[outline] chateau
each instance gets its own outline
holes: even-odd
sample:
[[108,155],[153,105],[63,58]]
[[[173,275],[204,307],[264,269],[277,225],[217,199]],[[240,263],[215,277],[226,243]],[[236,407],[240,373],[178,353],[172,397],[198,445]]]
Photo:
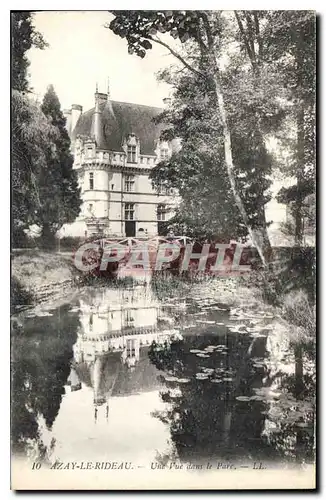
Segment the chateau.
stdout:
[[[74,223],[64,225],[60,232],[60,237],[69,236],[88,237],[94,235],[100,235],[114,237],[148,237],[167,234],[167,221],[172,217],[177,201],[177,194],[163,185],[155,190],[149,177],[151,169],[159,162],[170,157],[172,153],[180,148],[179,141],[165,142],[160,140],[162,125],[155,123],[155,119],[163,110],[159,108],[111,100],[109,89],[106,93],[100,93],[96,87],[94,107],[84,113],[81,105],[73,104],[69,110],[64,110],[74,161],[73,168],[77,171],[82,201],[81,212]],[[292,246],[294,238],[285,236],[281,228],[282,224],[289,219],[288,208],[276,200],[276,194],[285,183],[274,180],[271,189],[273,197],[266,207],[266,219],[272,222],[268,230],[271,243],[275,246],[284,245]],[[305,243],[314,244],[314,238],[309,234],[305,235]]]
[[80,215],[74,223],[64,227],[62,235],[70,235],[84,237],[99,234],[122,237],[127,236],[154,236],[163,232],[165,223],[172,215],[172,208],[175,204],[176,197],[172,191],[167,191],[163,186],[155,190],[148,175],[156,163],[170,156],[178,144],[160,141],[161,126],[154,123],[154,119],[162,110],[158,108],[110,100],[110,93],[100,93],[96,87],[94,108],[83,113],[82,105],[73,104],[70,110],[64,111],[67,122],[67,128],[71,141],[74,158],[74,168],[77,172],[81,193],[82,203]]

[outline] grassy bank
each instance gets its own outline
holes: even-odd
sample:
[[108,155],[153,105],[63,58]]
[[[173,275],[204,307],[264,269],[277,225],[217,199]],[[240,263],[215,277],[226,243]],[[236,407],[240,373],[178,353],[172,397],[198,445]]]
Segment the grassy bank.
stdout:
[[12,253],[11,260],[12,258],[11,304],[12,308],[34,304],[54,295],[58,295],[71,286],[75,278],[76,274],[71,261],[71,254],[67,252],[62,254],[54,253],[34,249],[29,251],[27,250]]

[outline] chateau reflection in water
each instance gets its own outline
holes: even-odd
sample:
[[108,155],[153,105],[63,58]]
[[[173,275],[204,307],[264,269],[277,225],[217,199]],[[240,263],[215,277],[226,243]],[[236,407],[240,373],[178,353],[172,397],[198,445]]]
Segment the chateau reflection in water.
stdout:
[[[21,325],[17,323],[13,331],[13,381],[12,440],[16,451],[26,454],[32,449],[35,456],[61,460],[91,459],[138,460],[142,463],[154,461],[157,452],[163,457],[176,455],[184,461],[207,457],[237,460],[268,460],[301,462],[314,460],[314,395],[315,391],[314,346],[303,342],[292,347],[285,325],[281,328],[274,323],[265,332],[257,323],[244,334],[234,327],[235,323],[224,310],[198,310],[191,304],[184,308],[158,301],[150,286],[144,285],[124,289],[92,287],[83,289],[71,303],[41,315],[26,315]],[[176,323],[180,325],[182,336],[174,327]]]
[[74,359],[69,379],[72,391],[80,390],[83,383],[93,388],[94,415],[96,419],[100,407],[104,406],[108,417],[110,397],[154,390],[159,388],[160,384],[157,378],[157,370],[150,361],[148,355],[148,349],[153,341],[160,343],[180,335],[178,331],[171,327],[172,318],[163,313],[151,289],[147,286],[140,285],[124,289],[110,289],[106,288],[91,290],[79,300],[80,326],[77,332],[77,340],[74,346]]

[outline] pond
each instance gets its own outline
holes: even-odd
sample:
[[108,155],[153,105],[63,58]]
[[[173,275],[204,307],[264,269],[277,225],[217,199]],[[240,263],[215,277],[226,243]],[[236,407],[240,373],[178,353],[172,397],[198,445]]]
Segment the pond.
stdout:
[[303,343],[292,346],[287,331],[270,315],[229,309],[210,298],[200,302],[186,297],[159,299],[149,283],[122,288],[86,287],[75,294],[70,303],[51,310],[24,312],[13,320],[12,334],[12,447],[14,455],[50,464],[56,461],[110,461],[123,462],[141,467],[145,464],[165,464],[172,460],[190,463],[199,463],[208,459],[231,461],[245,467],[253,461],[263,461],[271,466],[314,462],[314,435],[315,355],[313,346]]

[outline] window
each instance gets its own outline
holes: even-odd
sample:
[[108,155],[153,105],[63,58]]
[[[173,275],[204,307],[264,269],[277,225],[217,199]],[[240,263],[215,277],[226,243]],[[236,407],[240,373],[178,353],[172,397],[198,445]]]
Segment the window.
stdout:
[[136,163],[136,146],[132,145],[128,145],[127,148],[127,162],[130,163]]
[[125,203],[125,220],[134,220],[134,204],[132,203]]
[[126,176],[125,177],[125,190],[126,192],[130,192],[134,191],[135,180],[135,176],[133,175],[128,175]]
[[169,150],[166,148],[161,148],[160,153],[160,159],[163,160],[167,160],[169,157]]
[[91,214],[93,214],[93,204],[89,204],[88,207],[88,212]]
[[132,326],[134,322],[134,318],[133,311],[129,309],[126,309],[124,312],[124,321],[126,326]]
[[111,190],[114,190],[114,184],[111,184]]
[[136,352],[135,345],[135,339],[128,339],[126,343],[127,357],[135,357],[135,350]]
[[92,173],[89,173],[89,189],[92,190],[94,189],[94,173],[90,172]]
[[165,217],[167,210],[165,205],[158,205],[157,210],[157,220],[160,221],[165,221]]

